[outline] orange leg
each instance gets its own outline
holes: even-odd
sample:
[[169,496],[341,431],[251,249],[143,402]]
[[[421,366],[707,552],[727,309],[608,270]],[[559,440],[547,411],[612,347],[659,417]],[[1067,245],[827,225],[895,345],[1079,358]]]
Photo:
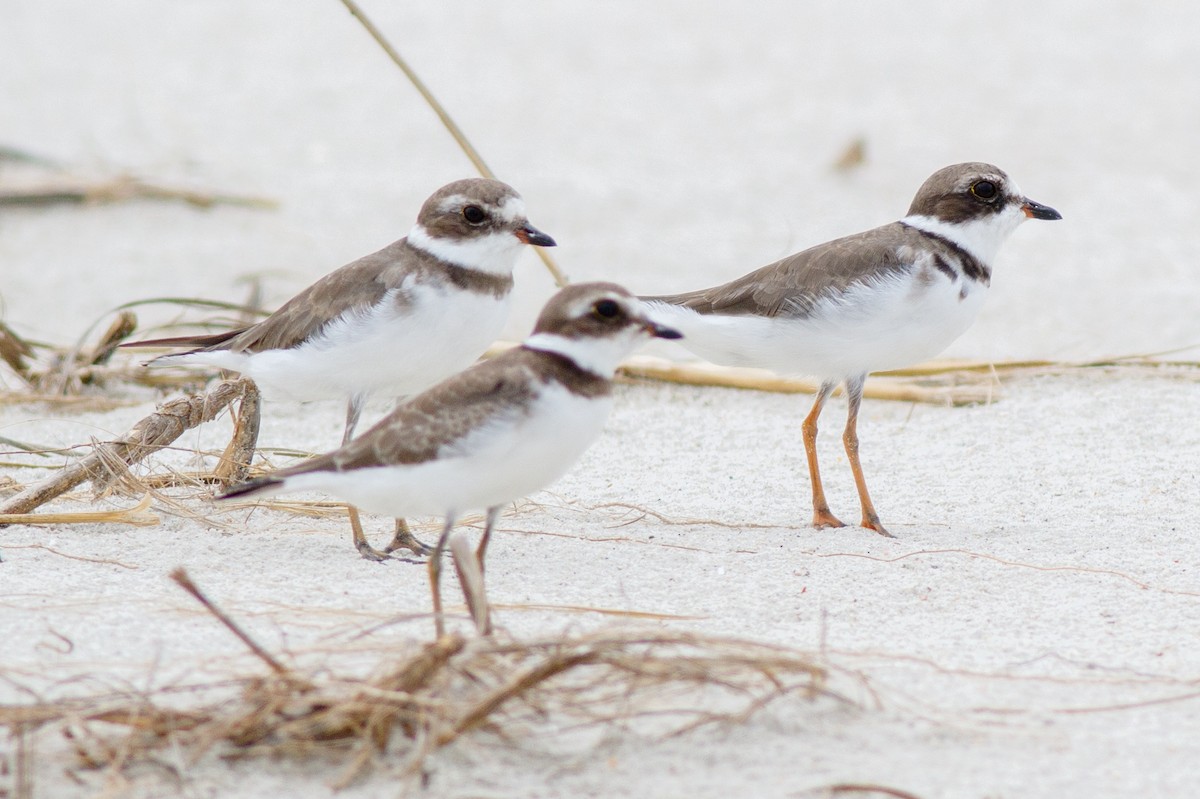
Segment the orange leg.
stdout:
[[817,393],[811,410],[802,425],[802,430],[812,486],[813,526],[819,529],[829,527],[841,527],[846,526],[831,513],[824,493],[819,471],[816,447],[818,428],[817,422],[826,401],[835,386],[834,382],[827,381],[822,383]]
[[857,422],[866,374],[847,379],[846,384],[849,409],[846,426],[843,436],[843,441],[859,495],[862,511],[862,519],[861,526],[873,530],[886,537],[893,537],[882,525],[870,498],[859,458],[859,441],[857,433]]
[[388,554],[377,550],[367,541],[361,523],[360,515],[354,506],[348,506],[348,513],[352,531],[352,539],[356,548],[364,559],[379,562],[391,559]]

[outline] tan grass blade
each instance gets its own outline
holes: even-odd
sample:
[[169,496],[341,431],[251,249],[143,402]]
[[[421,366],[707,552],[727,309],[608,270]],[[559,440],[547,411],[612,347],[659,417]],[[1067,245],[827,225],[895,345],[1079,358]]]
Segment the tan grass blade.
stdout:
[[120,175],[112,178],[96,179],[62,176],[40,180],[35,184],[0,191],[0,206],[41,206],[61,204],[96,204],[121,202],[139,199],[166,201],[181,201],[200,208],[210,208],[218,204],[263,209],[278,208],[278,201],[268,198],[205,191],[167,186],[141,180],[129,175]]
[[100,443],[92,454],[69,465],[47,479],[26,488],[0,505],[0,514],[21,514],[26,513],[88,480],[103,482],[111,473],[106,464],[120,462],[127,466],[138,462],[153,452],[171,443],[186,431],[214,418],[232,401],[243,396],[249,381],[240,379],[224,381],[205,394],[181,397],[161,405],[156,411],[140,421],[123,436],[115,441]]
[[129,508],[109,511],[74,512],[37,514],[19,513],[0,513],[0,526],[11,525],[48,525],[110,523],[125,524],[133,526],[155,526],[161,523],[160,517],[147,511],[151,503],[151,496],[146,494],[137,505]]
[[[390,58],[401,70],[427,103],[481,175],[487,178],[496,179],[495,173],[487,166],[482,157],[447,111],[401,55],[388,41],[383,34],[366,15],[354,0],[340,0]],[[550,254],[544,248],[534,247],[534,251],[547,268],[558,287],[566,286],[568,281]]]

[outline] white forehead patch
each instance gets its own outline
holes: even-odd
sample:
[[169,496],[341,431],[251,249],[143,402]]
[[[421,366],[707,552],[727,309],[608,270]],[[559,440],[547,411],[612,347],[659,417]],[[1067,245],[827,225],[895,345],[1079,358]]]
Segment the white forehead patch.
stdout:
[[510,196],[503,201],[498,210],[498,215],[506,221],[511,222],[526,219],[526,206],[522,198],[515,196]]
[[460,208],[475,201],[463,194],[454,194],[443,199],[437,209],[442,213],[457,213]]

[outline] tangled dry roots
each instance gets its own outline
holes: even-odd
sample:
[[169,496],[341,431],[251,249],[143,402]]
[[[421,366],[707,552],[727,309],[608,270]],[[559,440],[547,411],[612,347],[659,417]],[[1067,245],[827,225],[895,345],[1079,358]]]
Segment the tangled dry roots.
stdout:
[[[630,723],[640,717],[652,719],[655,734],[677,734],[705,724],[742,721],[771,701],[788,694],[810,697],[825,693],[825,671],[799,653],[744,641],[683,634],[601,632],[572,637],[555,637],[530,642],[449,635],[400,655],[376,677],[364,679],[298,674],[275,660],[271,675],[240,679],[238,691],[189,709],[168,708],[159,696],[113,695],[0,708],[0,722],[17,738],[56,726],[71,738],[82,767],[125,769],[169,746],[188,752],[193,761],[215,750],[221,757],[308,756],[323,751],[342,761],[344,769],[336,783],[346,786],[381,757],[400,760],[404,774],[417,774],[428,755],[474,732],[519,737],[521,730],[543,730],[583,724]],[[198,686],[197,691],[213,691],[215,686]]]

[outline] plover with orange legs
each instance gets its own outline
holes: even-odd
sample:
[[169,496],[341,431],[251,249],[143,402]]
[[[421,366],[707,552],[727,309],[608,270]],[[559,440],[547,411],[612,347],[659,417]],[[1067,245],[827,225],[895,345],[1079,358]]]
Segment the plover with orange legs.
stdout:
[[897,222],[812,247],[725,284],[705,290],[643,298],[654,315],[683,333],[683,345],[699,356],[719,364],[760,367],[780,372],[819,377],[822,381],[802,430],[812,487],[813,523],[817,528],[845,526],[829,509],[820,478],[816,448],[817,422],[825,402],[838,383],[845,383],[849,409],[843,440],[860,499],[863,526],[888,537],[870,498],[859,460],[857,421],[865,378],[872,371],[902,367],[937,355],[969,327],[986,297],[998,248],[1025,219],[1058,220],[1062,216],[1054,209],[1028,199],[1002,169],[985,163],[963,163],[937,170],[919,189],[906,216]]

